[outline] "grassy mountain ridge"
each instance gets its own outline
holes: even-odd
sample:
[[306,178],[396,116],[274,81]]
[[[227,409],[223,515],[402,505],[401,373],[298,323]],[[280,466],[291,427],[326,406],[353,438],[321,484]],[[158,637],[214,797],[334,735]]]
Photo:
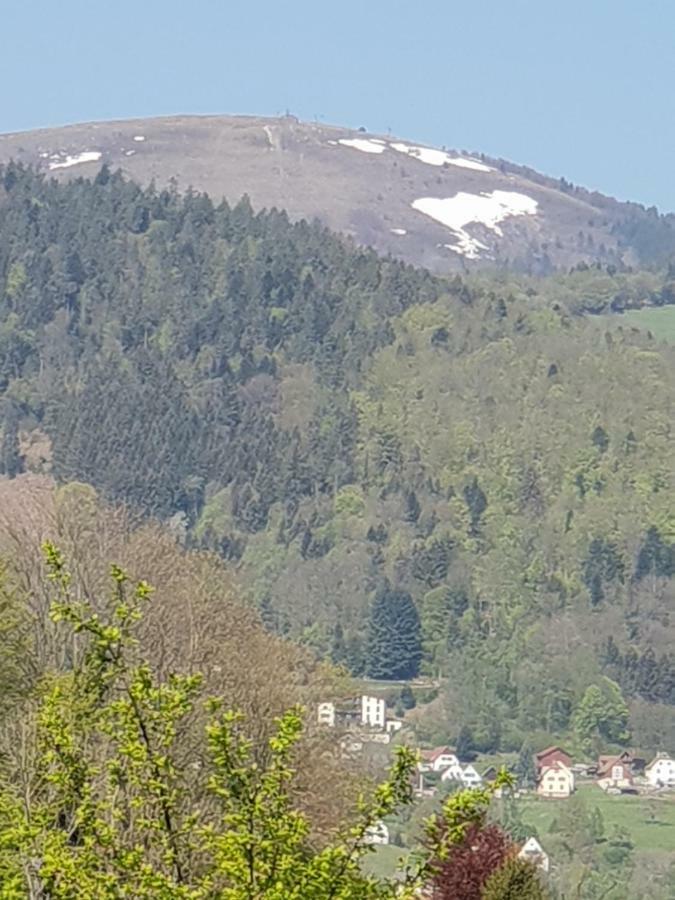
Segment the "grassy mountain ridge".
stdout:
[[[441,273],[488,267],[542,273],[584,262],[621,266],[669,259],[675,247],[674,220],[635,204],[622,203],[508,162],[452,151],[447,154],[387,136],[298,121],[291,116],[274,119],[254,117],[179,117],[85,124],[0,136],[0,164],[14,160],[35,166],[59,178],[93,176],[102,162],[140,182],[164,187],[173,181],[183,190],[191,186],[234,204],[246,193],[255,207],[285,209],[292,219],[320,219],[324,224],[382,252]],[[481,245],[474,256],[461,251],[461,233],[413,208],[413,202],[429,197],[447,200],[460,194],[469,196],[451,214],[452,221],[475,214],[489,224],[469,223],[464,230]],[[491,217],[500,213],[484,201],[487,194],[503,198],[514,195],[536,202],[536,215],[511,215],[490,226]]]

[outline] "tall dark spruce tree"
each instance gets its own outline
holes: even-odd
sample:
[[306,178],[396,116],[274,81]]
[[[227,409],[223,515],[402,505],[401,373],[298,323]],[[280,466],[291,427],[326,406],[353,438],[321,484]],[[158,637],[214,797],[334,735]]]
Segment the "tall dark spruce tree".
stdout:
[[19,435],[19,415],[14,407],[10,406],[5,418],[0,445],[0,474],[4,475],[11,479],[23,471],[23,462],[20,450]]
[[376,592],[371,609],[368,632],[367,651],[367,674],[373,678],[388,680],[409,679],[418,675],[422,654],[419,616],[410,594],[404,591],[392,589],[388,584]]
[[642,546],[639,552],[634,575],[634,581],[638,582],[649,575],[668,578],[675,574],[675,549],[666,543],[657,529],[652,526],[648,531]]

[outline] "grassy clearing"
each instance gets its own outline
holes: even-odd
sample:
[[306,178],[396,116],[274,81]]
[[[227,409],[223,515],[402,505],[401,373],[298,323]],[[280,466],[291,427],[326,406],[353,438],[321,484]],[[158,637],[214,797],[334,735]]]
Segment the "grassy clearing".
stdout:
[[651,331],[655,338],[675,344],[675,306],[666,306],[627,311],[619,316],[615,315],[610,316],[612,322],[628,326],[633,326],[645,330]]
[[[577,792],[584,798],[589,808],[599,807],[604,820],[606,833],[616,824],[627,830],[638,852],[672,852],[675,847],[675,794],[652,798],[607,795],[594,785],[581,785]],[[565,801],[543,800],[534,798],[521,800],[522,820],[535,827],[544,843],[552,821]]]
[[410,851],[401,847],[392,845],[382,845],[374,848],[373,852],[363,859],[363,869],[368,873],[376,876],[380,878],[390,877],[401,868],[399,865],[400,860],[408,857]]

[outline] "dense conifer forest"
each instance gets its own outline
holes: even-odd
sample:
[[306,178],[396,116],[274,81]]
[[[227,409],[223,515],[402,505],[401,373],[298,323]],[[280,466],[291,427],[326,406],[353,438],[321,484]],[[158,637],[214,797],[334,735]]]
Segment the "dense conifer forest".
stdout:
[[[58,184],[14,164],[0,170],[0,472],[10,479],[29,471],[89,485],[106,501],[163,522],[186,548],[216,551],[271,633],[288,637],[356,675],[390,678],[425,676],[433,686],[415,724],[422,738],[440,741],[459,737],[474,750],[517,750],[523,742],[573,732],[589,746],[606,739],[650,748],[675,744],[675,620],[675,521],[672,502],[675,350],[616,321],[585,315],[674,302],[674,273],[581,267],[540,280],[500,272],[445,280],[355,246],[313,223],[291,223],[282,211],[255,212],[245,198],[233,208],[196,193],[141,188],[103,167],[95,179]],[[592,697],[599,691],[611,696],[615,722],[594,719]]]

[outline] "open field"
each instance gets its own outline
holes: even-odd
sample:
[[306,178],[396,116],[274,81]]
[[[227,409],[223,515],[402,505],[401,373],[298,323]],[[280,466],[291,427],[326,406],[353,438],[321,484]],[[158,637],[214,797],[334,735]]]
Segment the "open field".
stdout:
[[653,307],[627,311],[620,315],[613,314],[604,318],[611,319],[612,323],[628,326],[633,326],[645,330],[651,331],[655,338],[675,344],[675,306],[665,306],[663,307]]
[[[603,815],[606,833],[615,825],[625,828],[629,833],[637,851],[650,853],[675,852],[675,794],[663,795],[659,797],[619,796],[607,795],[594,785],[581,785],[576,793],[583,797],[589,808],[598,807]],[[566,801],[531,799],[521,800],[522,819],[536,828],[544,845],[552,821]]]
[[391,877],[399,868],[399,861],[409,855],[409,851],[401,847],[393,845],[384,845],[375,847],[372,853],[365,857],[363,864],[364,871],[381,878],[386,877]]

